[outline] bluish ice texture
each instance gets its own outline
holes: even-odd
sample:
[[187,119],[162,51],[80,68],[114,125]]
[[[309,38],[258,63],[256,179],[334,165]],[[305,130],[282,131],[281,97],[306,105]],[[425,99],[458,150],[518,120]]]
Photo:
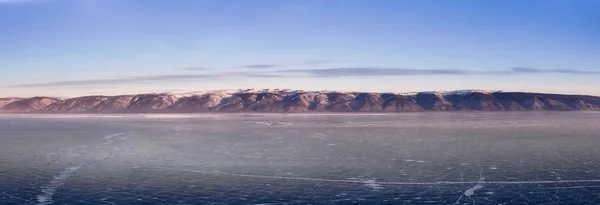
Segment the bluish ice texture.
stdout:
[[372,204],[600,204],[600,112],[516,112],[512,113],[430,113],[363,115],[87,115],[0,115],[0,204]]

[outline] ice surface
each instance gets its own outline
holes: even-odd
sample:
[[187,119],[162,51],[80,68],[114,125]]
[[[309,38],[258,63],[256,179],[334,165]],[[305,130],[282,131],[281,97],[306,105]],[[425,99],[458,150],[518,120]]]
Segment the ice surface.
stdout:
[[600,204],[600,190],[600,113],[428,113],[389,115],[124,115],[112,118],[88,116],[84,118],[23,116],[0,116],[0,204],[296,204]]
[[58,188],[62,187],[73,174],[82,168],[82,166],[73,166],[75,167],[70,167],[66,169],[61,173],[49,182],[47,185],[43,186],[41,190],[42,194],[37,196],[37,201],[39,205],[42,205],[53,204],[52,199],[54,195]]

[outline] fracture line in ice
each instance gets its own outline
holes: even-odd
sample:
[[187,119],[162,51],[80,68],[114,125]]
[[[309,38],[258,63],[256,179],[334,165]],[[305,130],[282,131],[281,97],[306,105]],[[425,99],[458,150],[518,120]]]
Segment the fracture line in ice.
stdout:
[[115,133],[117,134],[108,135],[103,138],[109,142],[114,142],[112,139],[115,137],[125,134],[123,133]]
[[52,180],[46,185],[42,187],[42,192],[43,194],[37,196],[38,205],[48,205],[53,204],[52,199],[53,195],[56,193],[57,189],[63,186],[66,182],[72,175],[83,167],[84,166],[78,166],[70,167],[66,169]]
[[[67,180],[75,174],[79,170],[86,166],[99,162],[99,160],[94,161],[94,162],[83,165],[74,166],[66,169],[53,179],[47,184],[42,187],[41,194],[37,196],[38,205],[49,205],[53,204],[53,197],[58,189],[66,184]],[[113,138],[125,134],[123,133],[118,133],[109,135],[102,137],[107,141],[111,142]],[[115,155],[111,152],[108,157],[101,159],[103,160],[107,159]]]
[[111,139],[117,136],[123,135],[125,133],[115,133],[117,134],[113,134],[105,136],[104,139]]
[[479,167],[480,169],[479,176],[480,174],[480,178],[477,184],[464,192],[464,196],[470,197],[470,196],[474,195],[474,193],[475,191],[484,187],[481,182],[483,182],[485,179],[483,175],[483,170],[480,165]]
[[153,168],[167,170],[190,172],[214,175],[219,175],[234,176],[245,177],[258,178],[271,179],[296,180],[326,182],[354,183],[359,183],[364,184],[366,183],[384,185],[443,185],[466,184],[478,184],[482,186],[486,184],[491,184],[489,185],[498,184],[545,184],[568,183],[585,183],[600,182],[600,179],[584,180],[569,180],[547,181],[477,181],[473,182],[465,181],[448,181],[426,182],[386,182],[367,180],[348,180],[326,179],[318,178],[296,177],[274,176],[253,175],[249,174],[240,174],[226,173],[215,171],[213,172],[209,171],[205,171],[186,169],[178,169],[174,168],[162,167],[151,166],[147,168]]

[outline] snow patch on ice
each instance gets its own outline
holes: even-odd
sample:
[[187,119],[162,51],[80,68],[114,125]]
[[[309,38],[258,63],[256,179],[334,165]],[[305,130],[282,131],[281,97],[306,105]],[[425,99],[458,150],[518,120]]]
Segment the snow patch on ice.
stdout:
[[105,136],[104,139],[109,140],[113,138],[124,134],[125,133],[115,133],[117,134],[113,134]]
[[476,190],[483,188],[485,186],[483,186],[479,184],[478,184],[474,186],[464,192],[464,195],[468,197],[472,196]]
[[255,122],[250,122],[248,123],[255,124],[265,126],[289,126],[294,125],[293,123],[279,122],[269,122],[253,121]]
[[372,189],[376,190],[383,189],[382,185],[378,183],[374,180],[371,179],[363,181],[364,185]]
[[403,160],[406,162],[415,162],[420,163],[424,163],[427,161],[421,160],[407,159]]

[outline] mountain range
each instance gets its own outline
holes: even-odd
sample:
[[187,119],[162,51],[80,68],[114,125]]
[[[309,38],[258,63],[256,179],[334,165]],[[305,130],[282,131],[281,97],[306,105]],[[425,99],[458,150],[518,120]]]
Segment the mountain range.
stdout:
[[444,92],[388,93],[320,91],[275,90],[222,90],[181,94],[169,93],[109,96],[88,96],[65,99],[52,97],[12,98],[0,98],[0,113],[175,113],[231,113],[248,112],[271,113],[312,113],[333,112],[338,113],[361,112],[373,113],[378,112],[389,112],[461,111],[600,111],[600,97],[594,96],[492,91],[467,90]]

